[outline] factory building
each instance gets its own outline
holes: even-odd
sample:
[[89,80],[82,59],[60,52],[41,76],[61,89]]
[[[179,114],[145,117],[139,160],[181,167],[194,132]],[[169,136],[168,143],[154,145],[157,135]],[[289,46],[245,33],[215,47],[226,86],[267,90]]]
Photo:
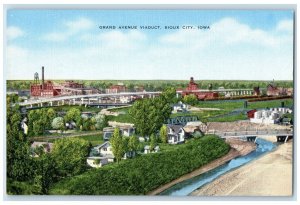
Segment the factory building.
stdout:
[[122,83],[118,83],[117,85],[113,85],[106,89],[106,93],[108,94],[117,93],[126,92],[126,86]]
[[30,95],[31,97],[40,98],[44,98],[57,96],[66,95],[79,95],[94,94],[99,93],[99,90],[98,90],[94,88],[85,88],[83,84],[72,81],[66,81],[60,84],[55,83],[49,80],[45,82],[44,75],[44,67],[42,67],[42,80],[40,84],[39,76],[37,72],[34,75],[34,81],[32,85],[31,83],[30,90]]
[[198,84],[196,83],[195,82],[193,77],[191,77],[190,80],[189,84],[188,84],[186,89],[184,90],[182,90],[182,95],[183,97],[187,95],[193,94],[197,96],[198,100],[211,99],[219,97],[219,94],[217,92],[207,91],[197,91],[201,88],[198,88]]
[[253,118],[250,118],[250,122],[257,123],[270,124],[274,124],[279,122],[280,118],[281,117],[285,114],[290,113],[292,113],[292,110],[288,108],[272,108],[268,110],[259,110],[255,112]]

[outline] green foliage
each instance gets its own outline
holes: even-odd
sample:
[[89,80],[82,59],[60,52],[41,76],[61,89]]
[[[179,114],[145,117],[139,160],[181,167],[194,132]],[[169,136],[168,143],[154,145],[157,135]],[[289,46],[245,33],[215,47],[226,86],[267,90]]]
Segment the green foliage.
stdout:
[[52,124],[52,128],[55,129],[63,131],[65,127],[64,120],[62,117],[56,117],[55,119],[54,117]]
[[35,187],[35,192],[41,194],[47,194],[49,190],[50,185],[57,180],[57,175],[56,162],[52,155],[48,154],[44,154],[35,159],[36,166],[35,169],[35,174],[33,186]]
[[139,147],[139,141],[137,136],[134,135],[129,137],[128,147],[128,151],[135,152],[137,152]]
[[11,107],[13,101],[18,100],[13,97],[7,96],[7,102],[6,100],[7,105],[6,128],[6,136],[7,142],[6,146],[7,152],[6,158],[7,162],[7,177],[13,180],[22,181],[26,181],[31,177],[32,173],[32,161],[30,157],[30,149],[28,140],[26,136],[21,128],[21,116],[20,111],[18,106]]
[[130,109],[129,114],[132,118],[137,130],[137,132],[143,136],[148,136],[152,134],[157,132],[166,120],[170,116],[172,108],[171,109],[170,103],[175,101],[176,95],[175,91],[175,99],[174,96],[174,91],[175,90],[171,89],[164,92],[158,97],[151,99],[144,99],[136,101]]
[[98,113],[95,117],[95,121],[96,121],[95,125],[96,129],[101,130],[103,130],[103,128],[108,126],[108,119],[105,115],[99,114]]
[[54,144],[53,150],[51,154],[53,158],[54,158],[57,165],[58,174],[63,177],[67,176],[71,176],[79,174],[86,170],[86,157],[88,156],[89,152],[89,143],[85,140],[81,139],[69,138],[63,138],[55,141]]
[[84,118],[83,117],[82,122],[81,130],[86,131],[93,130],[97,129],[95,127],[96,122],[95,118]]
[[150,139],[150,151],[153,151],[155,147],[157,144],[157,140],[155,135],[153,134],[151,134]]
[[51,126],[53,120],[56,116],[56,113],[54,109],[50,108],[41,108],[43,109],[31,110],[29,111],[28,116],[28,124],[29,136],[37,136],[41,135],[45,133],[45,130],[50,129],[52,128],[52,124]]
[[197,96],[192,94],[188,95],[185,95],[183,99],[183,102],[189,105],[196,105],[198,102]]
[[164,125],[160,128],[160,139],[162,143],[167,143],[168,139],[167,127],[168,126]]
[[126,151],[126,144],[125,144],[123,139],[121,135],[120,136],[120,132],[119,128],[115,128],[114,132],[111,138],[110,137],[110,142],[112,147],[112,151],[118,163],[124,155]]
[[194,140],[177,148],[178,149],[153,154],[143,155],[130,160],[126,160],[122,161],[118,164],[114,164],[110,166],[106,166],[100,169],[93,169],[81,175],[63,180],[54,185],[50,191],[50,194],[83,195],[138,195],[145,194],[160,186],[169,182],[206,164],[217,158],[221,157],[229,151],[230,147],[222,140],[217,137],[211,136],[207,136],[198,140]]
[[64,117],[65,122],[69,122],[74,121],[76,124],[78,128],[80,126],[82,121],[81,117],[81,113],[79,109],[75,108],[71,108],[71,109],[67,111],[66,115]]

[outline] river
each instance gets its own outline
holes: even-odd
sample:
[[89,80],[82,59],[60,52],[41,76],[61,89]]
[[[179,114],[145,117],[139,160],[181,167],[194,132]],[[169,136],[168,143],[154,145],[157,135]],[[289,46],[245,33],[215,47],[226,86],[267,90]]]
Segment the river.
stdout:
[[193,192],[195,190],[205,185],[206,184],[211,182],[222,175],[235,169],[252,161],[256,159],[260,156],[274,149],[277,145],[274,143],[259,138],[256,140],[257,146],[256,150],[245,156],[238,157],[230,161],[225,164],[205,173],[185,181],[179,183],[160,193],[159,195],[180,196],[186,196]]

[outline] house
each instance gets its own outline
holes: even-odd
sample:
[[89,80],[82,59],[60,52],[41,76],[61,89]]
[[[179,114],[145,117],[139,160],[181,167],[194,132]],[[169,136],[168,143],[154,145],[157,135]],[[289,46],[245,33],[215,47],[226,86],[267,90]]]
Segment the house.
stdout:
[[23,130],[24,134],[26,134],[27,136],[28,132],[28,125],[26,124],[27,122],[27,118],[25,117],[21,122],[21,127]]
[[181,101],[176,104],[173,104],[172,107],[172,113],[185,112],[187,112],[188,107],[187,106],[187,105],[183,103]]
[[101,167],[109,163],[107,158],[103,157],[88,157],[87,160],[87,164],[92,167],[97,168]]
[[168,141],[169,144],[176,144],[183,143],[185,139],[184,140],[185,136],[185,132],[182,125],[167,125]]
[[[151,153],[150,148],[149,144],[148,146],[147,144],[144,148],[144,154],[148,154]],[[159,146],[155,146],[153,151],[152,152],[156,153],[160,150]]]
[[103,139],[105,140],[109,140],[113,134],[115,128],[118,127],[120,131],[120,134],[127,137],[130,136],[132,136],[135,132],[135,128],[133,126],[129,125],[118,125],[120,126],[112,127],[105,127],[103,130]]
[[45,153],[50,153],[52,151],[53,147],[53,143],[43,142],[33,142],[30,147],[31,152],[31,156],[34,157],[39,157],[40,151],[43,151]]
[[[94,157],[103,157],[101,158],[96,158],[99,159],[105,158],[107,159],[107,163],[112,162],[114,162],[114,158],[115,158],[113,154],[111,145],[109,141],[107,141],[102,144],[95,147],[91,149],[89,156],[91,161],[91,159],[97,159]],[[103,159],[102,161],[104,162]]]

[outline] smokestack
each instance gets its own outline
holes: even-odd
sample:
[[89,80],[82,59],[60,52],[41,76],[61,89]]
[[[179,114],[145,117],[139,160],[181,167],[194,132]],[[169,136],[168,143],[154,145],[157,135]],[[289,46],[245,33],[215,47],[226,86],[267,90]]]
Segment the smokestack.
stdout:
[[44,90],[44,66],[42,66],[42,90]]

